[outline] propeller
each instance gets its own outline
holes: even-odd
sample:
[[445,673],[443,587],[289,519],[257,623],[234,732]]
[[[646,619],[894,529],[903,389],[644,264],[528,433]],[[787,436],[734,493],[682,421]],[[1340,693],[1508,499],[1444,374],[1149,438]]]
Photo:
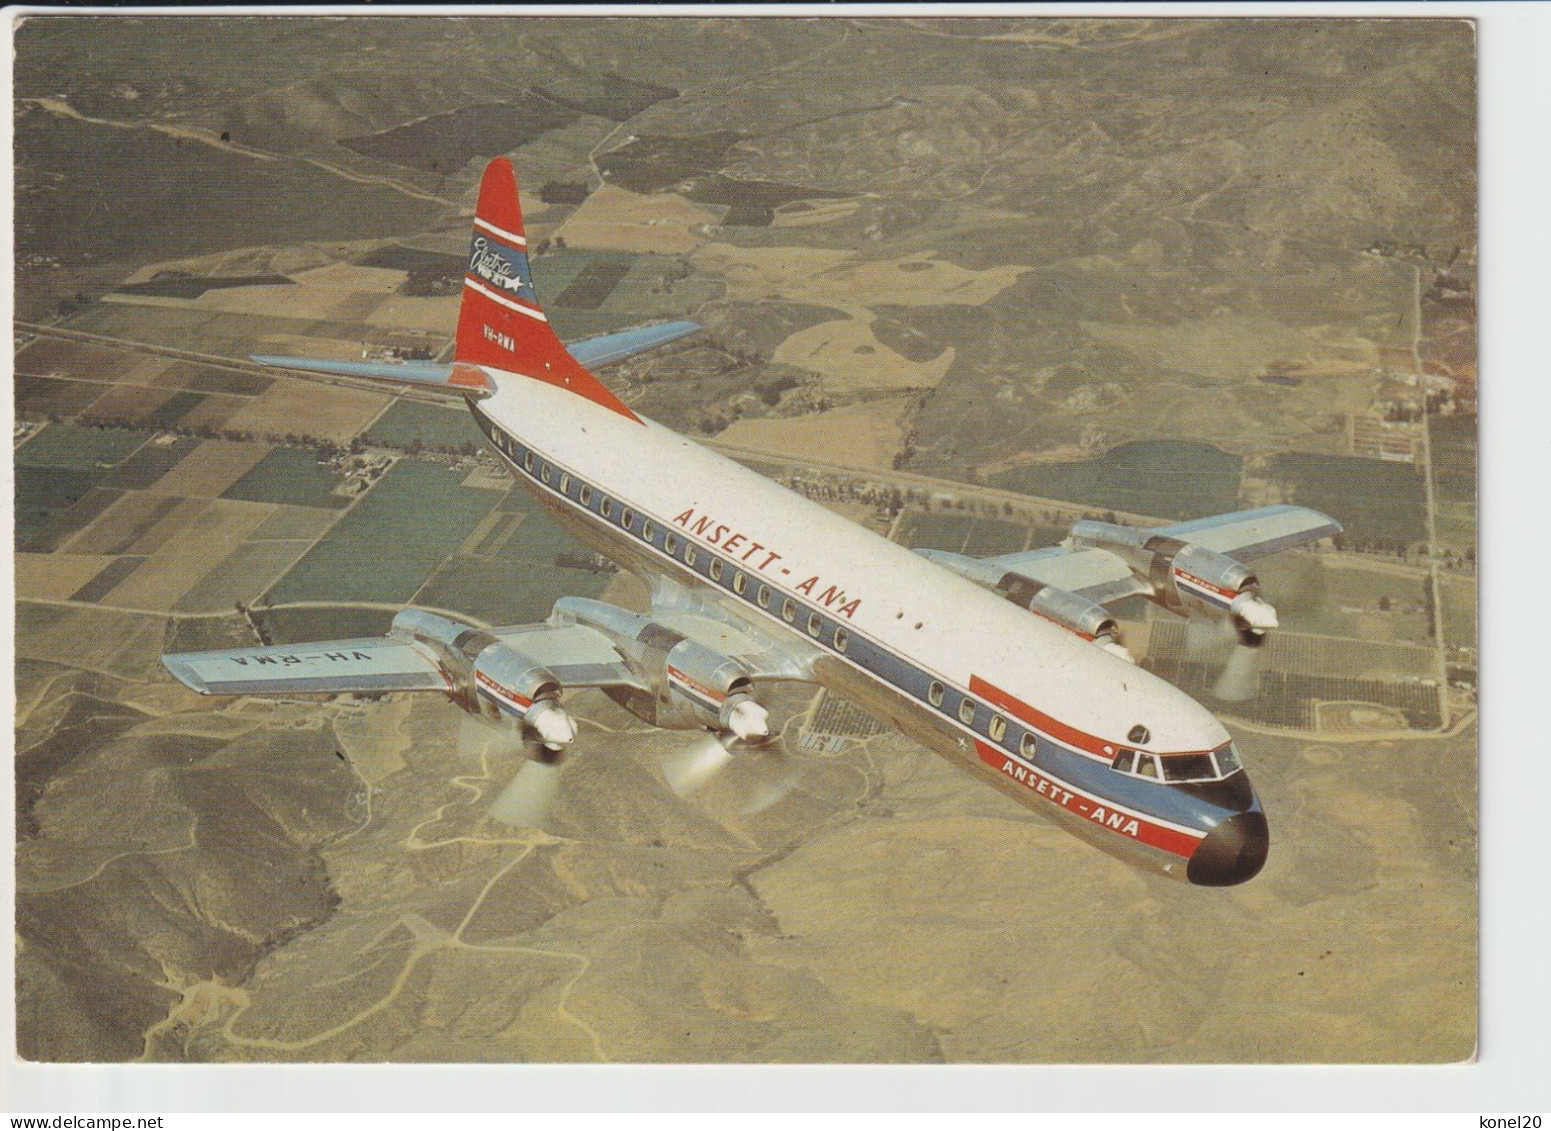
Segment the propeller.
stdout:
[[518,772],[497,797],[490,810],[491,818],[516,827],[538,827],[544,824],[559,788],[565,749],[576,738],[577,730],[574,722],[559,704],[551,700],[540,700],[534,704],[522,718],[520,736],[529,756]]
[[1231,630],[1233,642],[1211,692],[1215,699],[1227,702],[1241,702],[1258,696],[1260,671],[1270,630],[1279,626],[1279,620],[1275,608],[1261,597],[1256,589],[1246,587],[1228,609],[1228,619],[1192,617],[1186,623],[1185,651],[1187,658],[1200,664],[1221,655]]
[[1238,702],[1255,697],[1259,692],[1259,674],[1269,630],[1278,626],[1279,619],[1274,607],[1260,597],[1257,588],[1246,587],[1233,602],[1229,609],[1236,634],[1236,642],[1214,688],[1213,694],[1220,700]]
[[682,798],[707,786],[731,761],[734,756],[731,748],[733,736],[707,732],[685,749],[669,757],[664,766],[664,776],[671,789]]
[[497,820],[515,827],[535,827],[543,825],[558,790],[563,758],[563,753],[540,744],[510,782],[497,797],[490,810],[490,815]]
[[1255,697],[1259,692],[1260,667],[1267,638],[1266,632],[1236,620],[1237,640],[1213,689],[1213,694],[1217,699],[1230,702],[1241,702]]
[[[764,779],[755,781],[749,803],[742,809],[746,813],[761,812],[771,807],[787,794],[795,783],[795,775],[777,744],[769,749],[771,734],[768,711],[754,699],[746,698],[734,703],[727,715],[724,728],[708,731],[683,750],[669,757],[664,766],[664,776],[671,789],[682,798],[706,787],[737,760],[741,766],[748,766]],[[758,760],[739,757],[747,750],[761,750]],[[772,780],[768,771],[777,766],[783,771]]]

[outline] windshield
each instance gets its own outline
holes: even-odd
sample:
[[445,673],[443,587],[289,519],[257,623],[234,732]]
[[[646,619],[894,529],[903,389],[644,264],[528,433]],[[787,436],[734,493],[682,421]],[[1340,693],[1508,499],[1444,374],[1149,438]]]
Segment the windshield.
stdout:
[[1222,747],[1215,752],[1221,775],[1225,777],[1239,770],[1242,766],[1238,756],[1231,743]]
[[1210,753],[1169,755],[1163,758],[1165,780],[1173,782],[1178,781],[1215,780],[1219,777]]

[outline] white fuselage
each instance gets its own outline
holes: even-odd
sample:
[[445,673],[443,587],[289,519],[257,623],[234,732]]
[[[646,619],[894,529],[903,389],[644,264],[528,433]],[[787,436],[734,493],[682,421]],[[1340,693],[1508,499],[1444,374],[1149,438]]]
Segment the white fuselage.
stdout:
[[[1216,717],[1172,685],[896,544],[653,422],[634,420],[553,385],[501,374],[496,393],[473,404],[477,419],[518,476],[569,527],[632,571],[663,574],[679,585],[716,591],[747,618],[791,635],[830,660],[815,669],[819,680],[895,722],[945,756],[978,771],[1036,809],[1053,794],[1066,821],[1115,809],[1117,799],[1090,786],[1073,794],[1071,780],[1043,781],[1041,775],[990,748],[996,722],[1038,719],[1042,738],[1052,738],[1101,761],[1123,745],[1160,753],[1213,750],[1230,740]],[[1159,835],[1199,839],[1203,831],[1165,821]],[[1126,738],[1140,723],[1150,736],[1144,745]],[[695,566],[685,564],[685,545],[696,548]],[[931,680],[911,691],[910,680]],[[718,560],[714,580],[706,563]]]

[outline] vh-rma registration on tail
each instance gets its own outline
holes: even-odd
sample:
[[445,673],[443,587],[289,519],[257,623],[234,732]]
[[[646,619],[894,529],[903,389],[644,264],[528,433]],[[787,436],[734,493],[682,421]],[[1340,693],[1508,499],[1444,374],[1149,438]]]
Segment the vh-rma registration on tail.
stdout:
[[[168,655],[167,669],[197,692],[220,695],[430,691],[522,736],[530,756],[493,805],[493,816],[517,824],[540,822],[577,731],[564,703],[568,690],[595,687],[653,726],[708,732],[666,772],[675,789],[691,790],[733,758],[760,758],[771,727],[764,699],[774,681],[806,681],[853,701],[1082,838],[1139,866],[1200,885],[1235,885],[1258,874],[1270,846],[1266,817],[1229,735],[1213,714],[1177,688],[1132,663],[1106,605],[1138,594],[1180,615],[1233,626],[1240,642],[1216,691],[1224,699],[1253,693],[1253,658],[1277,619],[1245,561],[1330,536],[1341,528],[1325,515],[1293,506],[1273,506],[1148,529],[1081,521],[1058,547],[980,560],[939,552],[913,553],[640,416],[619,400],[554,334],[535,295],[512,165],[503,157],[487,166],[479,195],[451,366],[366,367],[270,358],[293,368],[407,380],[463,394],[481,430],[517,479],[574,535],[651,584],[651,610],[643,615],[592,599],[561,598],[545,623],[488,629],[412,607],[399,613],[386,637]],[[584,343],[577,351],[596,365],[694,329],[675,323]]]

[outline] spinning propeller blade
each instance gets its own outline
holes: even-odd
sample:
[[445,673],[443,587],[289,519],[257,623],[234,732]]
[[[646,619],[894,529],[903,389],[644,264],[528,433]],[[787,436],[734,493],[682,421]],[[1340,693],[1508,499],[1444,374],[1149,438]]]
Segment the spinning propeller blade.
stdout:
[[703,788],[732,761],[733,755],[728,742],[716,735],[708,733],[684,750],[669,757],[664,766],[664,775],[671,789],[682,798]]
[[562,753],[535,744],[534,753],[496,799],[490,810],[490,815],[497,820],[515,827],[540,827],[545,820],[558,790],[562,764]]
[[1213,689],[1214,696],[1222,701],[1239,702],[1254,698],[1259,692],[1260,667],[1266,641],[1266,633],[1240,626],[1237,640]]

